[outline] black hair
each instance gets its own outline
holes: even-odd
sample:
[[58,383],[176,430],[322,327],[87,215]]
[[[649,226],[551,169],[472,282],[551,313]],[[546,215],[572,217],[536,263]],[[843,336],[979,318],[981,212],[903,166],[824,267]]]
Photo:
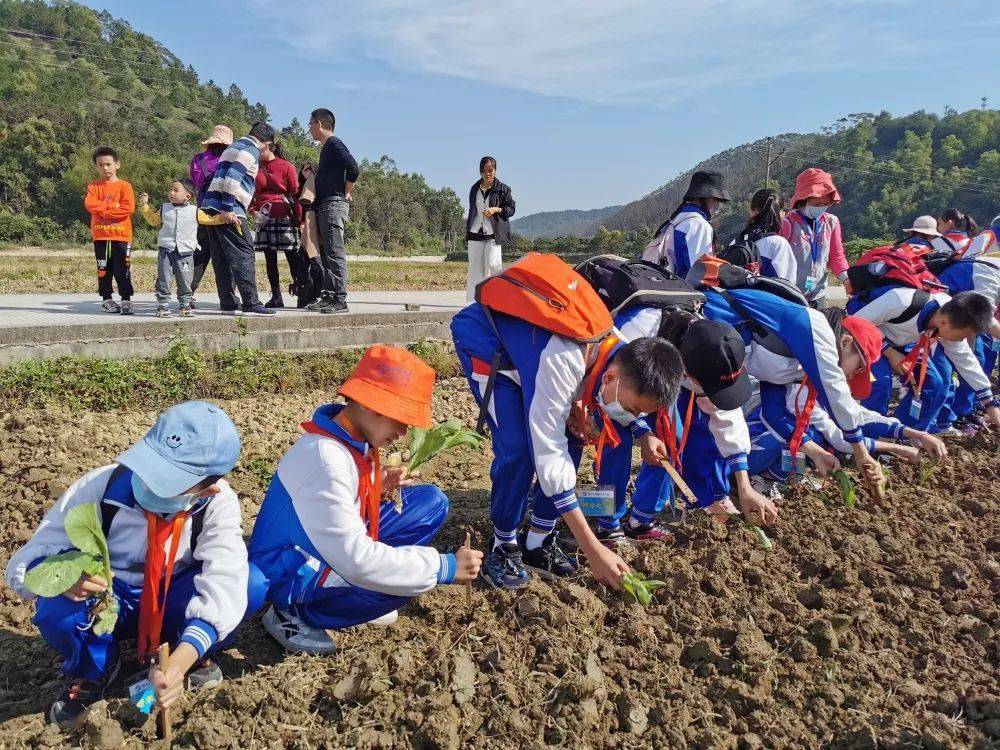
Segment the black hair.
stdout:
[[774,189],[766,188],[755,192],[751,198],[750,207],[751,211],[757,211],[756,215],[750,218],[744,229],[744,236],[751,240],[757,240],[767,235],[781,233],[781,211],[784,206],[784,200]]
[[993,319],[994,310],[988,299],[983,295],[970,291],[958,293],[941,307],[940,312],[948,318],[952,326],[959,329],[973,329],[978,333],[984,333],[989,330]]
[[119,162],[119,156],[117,151],[113,148],[109,146],[101,146],[94,150],[92,157],[93,164],[96,164],[98,157],[109,156],[116,162]]
[[656,336],[665,340],[680,349],[684,336],[692,322],[698,319],[698,315],[686,310],[676,308],[664,310],[661,317],[661,322]]
[[275,157],[280,158],[284,158],[284,151],[283,147],[281,143],[275,140],[271,142],[271,151]]
[[249,135],[263,142],[272,142],[275,136],[275,131],[272,126],[265,122],[258,121],[253,124],[249,132]]
[[838,343],[845,332],[844,325],[844,319],[848,316],[844,309],[834,306],[823,308],[820,312],[826,319],[834,333]]
[[495,171],[497,167],[497,163],[495,158],[491,156],[487,155],[482,157],[479,164],[479,170],[481,174],[488,164],[492,164]]
[[188,192],[192,196],[196,195],[196,192],[194,188],[193,184],[188,177],[179,177],[172,181],[181,184]]
[[205,150],[217,155],[221,155],[228,147],[226,144],[218,143],[214,143],[208,145]]
[[334,113],[330,110],[325,108],[319,108],[312,111],[310,119],[315,121],[325,129],[334,130],[336,121]]
[[667,406],[675,401],[684,370],[680,354],[677,348],[667,340],[656,337],[638,338],[624,346],[618,353],[614,360],[621,370],[622,376],[640,395],[654,398],[662,406]]
[[938,219],[942,221],[950,221],[958,228],[966,232],[969,237],[974,237],[979,231],[978,225],[970,215],[966,214],[955,208],[950,208],[943,211],[939,214]]

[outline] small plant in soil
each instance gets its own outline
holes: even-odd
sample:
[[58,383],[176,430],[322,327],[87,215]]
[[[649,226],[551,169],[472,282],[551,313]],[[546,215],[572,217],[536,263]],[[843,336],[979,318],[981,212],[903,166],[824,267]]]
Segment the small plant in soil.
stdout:
[[654,590],[667,585],[663,581],[652,579],[647,579],[644,573],[633,571],[623,574],[621,581],[623,589],[635,599],[634,600],[646,608],[651,604]]
[[112,574],[108,545],[101,526],[97,504],[88,503],[75,506],[68,511],[65,518],[65,528],[70,541],[75,545],[76,549],[48,557],[25,574],[24,584],[27,589],[38,596],[51,597],[59,596],[76,584],[82,575],[101,575],[108,584],[108,589],[95,596],[96,601],[90,611],[90,621],[94,634],[103,635],[114,631],[118,613],[118,603],[111,591]]
[[[425,464],[437,455],[464,445],[475,448],[480,446],[483,438],[478,433],[464,428],[462,422],[456,418],[450,418],[432,429],[412,428],[409,432],[410,458],[406,465],[408,474],[413,475]],[[387,457],[386,466],[390,468],[398,468],[403,465],[401,452],[394,452]],[[396,499],[397,509],[401,510],[402,501],[401,496]]]
[[930,462],[928,463],[921,463],[918,472],[918,476],[917,487],[923,487],[930,477],[934,474],[937,469],[938,465],[936,462]]
[[763,528],[747,521],[741,514],[731,514],[730,518],[733,522],[749,531],[758,541],[763,548],[767,551],[773,550],[774,544]]
[[833,477],[837,480],[844,505],[851,509],[855,508],[857,501],[857,494],[855,484],[849,473],[843,469],[839,469],[833,472]]

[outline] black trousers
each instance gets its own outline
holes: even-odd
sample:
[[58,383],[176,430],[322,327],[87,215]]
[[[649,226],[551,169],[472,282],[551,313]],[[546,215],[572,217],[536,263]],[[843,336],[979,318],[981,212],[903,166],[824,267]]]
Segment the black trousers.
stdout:
[[255,255],[248,222],[245,218],[241,218],[240,223],[205,227],[213,265],[220,303],[222,310],[235,310],[240,303],[233,291],[234,283],[239,291],[243,309],[247,310],[260,305],[256,284],[255,271]]
[[[278,263],[278,250],[269,248],[262,251],[265,261],[267,275],[271,292],[271,299],[282,299],[282,293]],[[293,280],[296,278],[296,253],[292,251],[283,251],[289,266]]]
[[196,291],[211,261],[211,254],[209,246],[210,241],[207,235],[207,227],[199,225],[197,231],[197,238],[199,246],[193,255],[193,265],[192,294]]
[[118,292],[122,300],[129,300],[134,292],[130,272],[131,243],[122,241],[106,240],[95,240],[94,244],[97,269],[98,291],[103,300],[110,300],[113,295],[112,278],[117,285]]

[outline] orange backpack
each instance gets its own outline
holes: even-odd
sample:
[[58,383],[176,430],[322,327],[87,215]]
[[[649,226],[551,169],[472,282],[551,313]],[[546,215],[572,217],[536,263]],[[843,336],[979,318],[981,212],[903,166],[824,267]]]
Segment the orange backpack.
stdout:
[[476,289],[476,301],[489,311],[501,313],[524,321],[562,337],[581,343],[595,343],[604,339],[613,329],[613,320],[606,306],[587,280],[555,254],[529,253],[504,271],[481,282]]

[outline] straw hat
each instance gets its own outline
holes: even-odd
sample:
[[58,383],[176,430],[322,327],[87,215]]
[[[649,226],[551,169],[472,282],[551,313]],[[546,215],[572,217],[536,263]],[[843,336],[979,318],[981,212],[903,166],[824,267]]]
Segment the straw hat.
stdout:
[[231,145],[234,139],[234,135],[232,129],[225,125],[217,125],[213,127],[210,137],[205,140],[201,141],[201,145],[206,146],[216,144],[221,144],[227,146]]

